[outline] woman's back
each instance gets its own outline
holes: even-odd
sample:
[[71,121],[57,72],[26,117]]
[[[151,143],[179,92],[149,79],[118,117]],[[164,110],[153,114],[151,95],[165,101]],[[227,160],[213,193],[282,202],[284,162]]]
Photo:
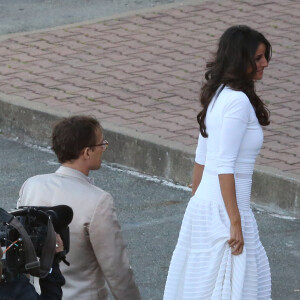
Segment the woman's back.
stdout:
[[228,171],[229,174],[233,168],[234,173],[241,173],[252,174],[256,157],[262,145],[263,139],[263,133],[257,119],[253,108],[247,96],[242,92],[233,90],[227,87],[225,87],[218,96],[213,99],[208,108],[206,119],[206,124],[208,136],[206,150],[207,148],[205,168],[210,169],[219,173]]

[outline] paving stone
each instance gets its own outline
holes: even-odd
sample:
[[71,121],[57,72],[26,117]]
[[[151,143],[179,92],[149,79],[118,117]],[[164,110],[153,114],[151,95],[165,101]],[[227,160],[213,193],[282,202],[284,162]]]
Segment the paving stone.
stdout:
[[[32,84],[27,86],[26,85],[26,90],[36,93],[43,95],[48,95],[51,90],[52,92],[53,88],[51,88],[45,87],[41,85]],[[55,87],[54,90],[56,91]]]
[[37,38],[33,36],[35,35],[30,36],[28,35],[22,35],[24,36],[20,36],[13,38],[11,38],[11,42],[12,41],[16,43],[23,44],[30,43],[30,44],[34,43],[37,39]]
[[9,41],[5,41],[5,46],[6,48],[12,50],[10,51],[21,50],[24,46],[24,45],[16,41],[12,40],[7,40]]
[[145,113],[143,112],[148,112],[152,110],[151,108],[143,106],[139,104],[135,103],[132,104],[124,105],[123,104],[122,109],[124,109],[137,114],[142,112]]
[[[173,76],[165,76],[160,78],[159,79],[163,82],[168,83],[168,84],[173,86],[180,85],[186,82],[186,81],[180,78]],[[154,79],[155,79],[155,77],[151,77]]]
[[[33,101],[33,102],[37,103],[41,103],[45,104],[50,107],[59,107],[61,109],[67,109],[68,105],[70,105],[70,104],[64,101],[55,99],[55,98],[48,96],[43,98],[38,98]],[[72,105],[74,105],[73,102]]]
[[133,82],[127,81],[129,82],[121,83],[117,85],[116,86],[130,92],[137,92],[139,93],[140,91],[147,90],[151,89],[151,84],[150,86],[146,85],[140,85]]
[[47,53],[43,55],[38,55],[40,56],[36,57],[36,60],[39,60],[43,58],[43,59],[48,60],[52,62],[55,62],[56,63],[60,61],[60,62],[64,62],[62,61],[66,60],[66,57],[62,55],[52,52],[48,53]]
[[[34,47],[40,50],[45,50],[44,51],[51,49],[52,47],[52,49],[56,47],[56,45],[50,42],[46,41],[42,39],[34,42],[27,45],[31,45],[29,46]],[[43,53],[43,51],[40,52],[41,56],[42,55],[46,53]]]
[[296,156],[300,154],[300,146],[296,146],[294,147],[290,147],[283,149],[278,150],[278,152],[283,153],[288,153],[294,156],[294,158],[296,153]]
[[[82,96],[79,97],[77,96],[70,98],[64,100],[64,103],[69,102],[69,103],[73,103],[80,106],[80,105],[87,106],[90,104],[90,99],[89,101],[86,97]],[[93,102],[92,106],[94,104]]]
[[7,65],[0,66],[0,74],[3,75],[8,75],[13,74],[18,72],[19,71],[11,67],[10,66],[9,64]]
[[84,90],[80,90],[73,93],[73,95],[79,95],[83,96],[92,101],[98,99],[100,99],[102,97],[107,97],[107,93],[101,93],[98,91],[97,91],[90,89],[86,89]]
[[24,88],[29,86],[33,84],[32,82],[28,82],[24,80],[13,77],[13,82],[12,79],[7,76],[4,76],[3,80],[1,81],[1,85],[4,86],[8,85],[11,86],[19,88],[25,87]]
[[54,87],[50,88],[49,88],[47,92],[40,92],[40,94],[48,96],[51,96],[58,100],[63,100],[69,98],[71,98],[75,96],[75,94],[67,93],[63,91],[59,90]]
[[[14,78],[15,78],[29,82],[36,82],[34,81],[38,79],[42,76],[41,75],[37,75],[27,72],[28,71],[18,70],[20,71],[13,74]],[[13,81],[13,78],[9,76],[7,77],[10,77]]]
[[8,56],[12,54],[12,53],[11,49],[10,49],[6,47],[0,47],[0,55],[3,56]]
[[68,31],[68,29],[57,29],[59,30],[52,31],[52,34],[57,37],[64,38],[68,38],[78,36],[78,33],[73,33],[75,32]]
[[184,145],[190,146],[194,145],[192,146],[196,145],[195,137],[194,139],[193,137],[186,135],[176,135],[176,136],[169,138],[169,140],[176,141]]
[[264,148],[275,152],[279,152],[284,151],[284,152],[288,149],[290,149],[290,146],[283,144],[281,144],[277,141],[271,141],[269,142],[264,142]]
[[9,83],[4,83],[4,81],[2,85],[1,83],[0,89],[1,93],[9,94],[9,95],[11,94],[20,93],[24,91],[25,92],[28,90],[24,89],[23,89],[17,86],[13,85],[12,85]]
[[116,96],[114,96],[107,94],[106,97],[102,97],[98,99],[102,101],[102,102],[107,104],[113,107],[117,108],[122,109],[122,107],[127,105],[130,104],[135,103],[129,100],[126,101],[122,100]]
[[[92,83],[99,83],[104,84],[108,86],[114,87],[118,87],[120,85],[124,83],[124,81],[110,76],[107,76],[99,78],[90,80],[90,81],[85,84],[84,82],[83,85],[84,86],[86,86]],[[80,80],[79,83],[80,84],[82,84]]]
[[44,55],[46,50],[36,48],[36,47],[31,46],[26,48],[27,47],[22,48],[22,52],[25,53],[26,53],[31,56],[35,56]]
[[27,54],[28,53],[20,53],[18,54],[10,55],[10,58],[21,62],[26,63],[31,62],[35,60],[38,60],[38,58]]
[[[161,74],[151,70],[146,70],[143,72],[139,72],[141,73],[137,75],[140,75],[142,77],[143,77],[150,80],[164,80],[161,78],[166,77],[164,74]],[[137,74],[135,74],[136,77]]]
[[113,69],[118,70],[120,70],[126,73],[136,73],[145,71],[145,67],[143,66],[136,66],[128,64],[121,64],[123,65],[118,65],[114,67],[113,68]]
[[[148,107],[146,106],[151,106],[157,104],[158,101],[154,99],[144,96],[139,96],[133,99],[130,99],[133,101],[143,106]],[[155,117],[157,114],[158,113],[155,113]]]
[[101,101],[101,99],[96,99],[98,100],[87,100],[90,102],[86,104],[83,106],[90,108],[88,109],[92,109],[92,108],[103,113],[115,116],[120,114],[121,110],[120,107],[115,107]]
[[174,69],[173,68],[164,66],[164,65],[157,63],[153,63],[155,64],[150,64],[144,67],[144,68],[152,70],[158,73],[165,73],[170,72]]
[[289,172],[300,175],[300,164],[291,165],[287,164],[286,163],[282,161],[278,161],[274,162],[273,161],[271,162],[266,164],[267,166],[271,166],[272,168],[276,168],[280,170]]
[[173,90],[174,94],[178,95],[179,96],[184,99],[188,100],[189,101],[198,100],[199,96],[199,91],[191,91],[185,88],[178,88],[176,85]]
[[[62,37],[59,37],[54,35],[50,32],[46,35],[43,33],[35,34],[34,36],[36,37],[37,41],[42,41],[46,42],[50,44],[58,44],[63,42],[66,40]],[[29,43],[32,44],[34,43]]]
[[32,65],[34,65],[38,66],[42,68],[47,68],[47,69],[52,67],[56,67],[58,65],[54,62],[50,61],[46,59],[39,59],[37,60],[33,62],[32,61]]
[[[157,134],[156,130],[153,130],[153,127],[148,125],[143,124],[142,122],[137,122],[139,123],[135,123],[126,125],[126,127],[134,129],[139,132],[143,132],[142,133],[146,132],[150,133],[149,132],[157,135]],[[161,131],[161,129],[157,130],[160,131]]]
[[92,81],[88,84],[84,86],[84,89],[87,90],[93,90],[99,93],[99,94],[108,93],[112,91],[116,90],[116,87],[112,86],[110,86],[102,82],[102,78],[99,78]]
[[140,91],[139,92],[140,95],[144,95],[153,99],[160,99],[165,98],[173,95],[170,93],[165,93],[158,90],[152,89],[149,89]]
[[127,101],[131,101],[131,100],[140,96],[140,93],[135,93],[128,91],[127,91],[124,89],[115,89],[113,90],[108,92],[108,94],[112,95],[118,98],[119,99],[125,101],[122,103],[126,103]]
[[[101,124],[101,120],[107,120],[105,119],[111,120],[109,119],[115,116],[113,115],[111,115],[107,113],[103,113],[97,110],[92,110],[94,111],[90,111],[88,114],[89,115],[96,118],[100,121],[100,125]],[[104,136],[105,134],[105,127],[104,129]],[[86,114],[88,113],[84,113]]]
[[190,104],[190,101],[183,99],[181,98],[183,97],[175,96],[171,96],[173,97],[168,97],[163,99],[164,101],[173,105],[178,105],[182,106]]
[[26,90],[24,91],[20,91],[22,92],[18,91],[13,93],[14,95],[22,97],[28,100],[32,100],[41,99],[47,97],[46,95],[42,95],[35,93],[31,91]]
[[65,92],[68,93],[75,93],[76,95],[76,92],[86,90],[84,89],[88,89],[88,87],[78,87],[74,85],[70,84],[62,84],[60,85],[56,85],[55,88]]
[[117,125],[125,126],[130,124],[134,124],[137,122],[133,119],[125,119],[119,116],[114,116],[109,118],[109,122],[110,122]]

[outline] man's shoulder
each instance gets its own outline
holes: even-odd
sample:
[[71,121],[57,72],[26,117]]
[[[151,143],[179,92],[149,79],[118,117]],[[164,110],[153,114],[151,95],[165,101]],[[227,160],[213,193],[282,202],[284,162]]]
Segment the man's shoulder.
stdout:
[[112,199],[112,197],[110,193],[97,186],[91,184],[89,190],[89,192],[94,194],[97,198],[106,199]]
[[55,177],[55,173],[50,173],[46,174],[41,174],[35,175],[31,177],[29,177],[26,181],[26,183],[30,183],[46,181],[50,179]]
[[55,174],[57,173],[54,172],[50,173],[38,174],[31,177],[29,178],[42,179],[50,178],[52,177],[57,175]]
[[105,199],[109,200],[112,199],[112,195],[101,188],[89,182],[85,179],[66,175],[55,172],[56,173],[42,174],[36,175],[29,178],[24,182],[22,190],[23,189],[29,190],[44,189],[50,190],[55,189],[61,189],[65,193],[74,193],[79,195],[83,193],[90,198],[99,199],[97,200]]

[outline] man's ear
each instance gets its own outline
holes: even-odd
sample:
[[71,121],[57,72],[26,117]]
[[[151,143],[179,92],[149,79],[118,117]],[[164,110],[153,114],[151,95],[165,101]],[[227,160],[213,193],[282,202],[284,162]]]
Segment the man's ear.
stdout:
[[84,159],[88,160],[90,158],[90,154],[91,148],[87,147],[86,147],[82,150],[82,154],[84,158]]

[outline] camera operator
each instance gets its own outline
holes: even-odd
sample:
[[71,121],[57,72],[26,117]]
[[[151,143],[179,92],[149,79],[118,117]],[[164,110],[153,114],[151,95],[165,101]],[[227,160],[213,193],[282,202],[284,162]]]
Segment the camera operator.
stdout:
[[[56,255],[54,258],[51,271],[45,278],[41,278],[39,282],[41,290],[41,296],[36,292],[33,286],[29,281],[28,277],[24,274],[20,275],[19,278],[12,282],[0,282],[0,300],[57,300],[62,299],[62,287],[65,283],[65,280],[60,271],[59,264],[59,253],[64,251],[63,241],[60,237],[60,235],[56,234],[56,247],[55,249]],[[2,264],[0,260],[0,277],[1,279],[2,273]],[[1,259],[3,255],[2,249],[0,246],[0,258]]]

